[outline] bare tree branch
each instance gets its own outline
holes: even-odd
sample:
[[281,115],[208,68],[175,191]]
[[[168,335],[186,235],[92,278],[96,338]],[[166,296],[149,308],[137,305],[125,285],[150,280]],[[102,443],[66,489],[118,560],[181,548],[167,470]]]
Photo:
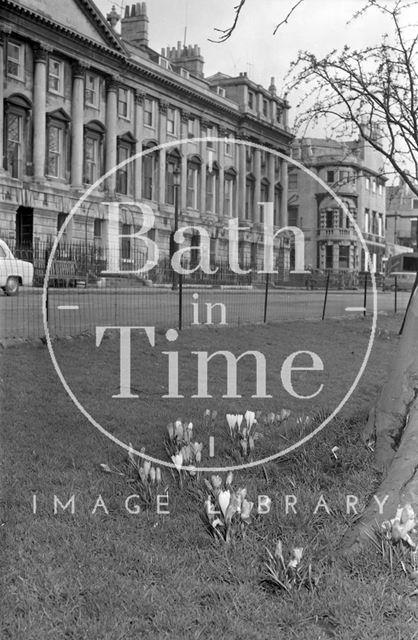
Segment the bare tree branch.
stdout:
[[223,29],[215,28],[214,30],[221,34],[217,40],[209,39],[210,42],[220,43],[224,42],[230,38],[236,27],[242,10],[245,4],[246,0],[240,0],[239,4],[234,7],[235,13],[235,17],[233,23],[229,28]]
[[278,30],[283,24],[287,24],[288,20],[291,15],[295,10],[304,0],[298,0],[298,1],[291,9],[287,15],[285,19],[278,23],[273,32],[274,36]]

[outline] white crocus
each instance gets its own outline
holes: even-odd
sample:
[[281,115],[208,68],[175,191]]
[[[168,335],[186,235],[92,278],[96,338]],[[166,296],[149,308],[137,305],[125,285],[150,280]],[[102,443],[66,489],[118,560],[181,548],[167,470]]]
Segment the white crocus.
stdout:
[[175,435],[180,438],[183,436],[183,426],[181,420],[179,420],[179,419],[175,421],[175,426],[174,424],[175,430]]
[[211,478],[211,482],[214,489],[218,489],[221,487],[222,483],[222,478],[218,475],[212,475]]
[[233,432],[236,424],[237,424],[237,416],[232,414],[227,414],[226,417],[227,421],[231,434],[231,436]]
[[162,478],[161,473],[161,471],[159,467],[157,467],[156,470],[156,480],[157,484],[161,483]]
[[228,486],[231,485],[233,480],[233,474],[231,470],[227,475],[225,483],[227,487]]
[[241,414],[237,414],[236,416],[237,426],[238,424],[238,429],[240,429],[242,421],[243,421],[243,415]]
[[249,429],[251,429],[251,428],[255,421],[255,412],[247,410],[244,417],[245,417],[246,422]]
[[296,569],[297,567],[300,563],[302,558],[303,552],[303,548],[301,547],[299,548],[294,548],[293,551],[293,556],[288,565],[289,569],[290,568]]
[[175,455],[171,456],[171,458],[174,464],[176,469],[180,472],[183,464],[183,456],[181,452],[180,452]]
[[222,512],[225,517],[225,515],[230,502],[231,496],[231,494],[229,490],[220,491],[220,492],[218,496],[218,502]]
[[249,520],[254,504],[254,503],[245,499],[242,501],[241,510],[241,519],[244,520]]
[[151,469],[151,463],[149,460],[145,460],[143,464],[144,474],[145,472],[145,477],[148,477],[149,474]]

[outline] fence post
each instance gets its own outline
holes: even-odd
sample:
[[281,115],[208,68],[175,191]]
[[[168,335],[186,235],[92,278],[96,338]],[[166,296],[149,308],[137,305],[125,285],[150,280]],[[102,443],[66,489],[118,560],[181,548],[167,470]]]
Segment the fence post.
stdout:
[[178,279],[178,288],[179,304],[178,313],[179,313],[178,317],[178,321],[179,331],[183,330],[182,329],[182,313],[183,291],[183,280],[182,273],[178,273],[177,275]]
[[322,315],[322,319],[323,321],[325,317],[326,307],[328,294],[330,275],[330,274],[328,271],[326,283],[325,294],[324,298]]
[[363,317],[367,316],[366,315],[367,297],[368,275],[369,273],[370,272],[366,271],[365,270],[364,275],[364,289],[363,308]]
[[265,290],[264,309],[264,320],[263,318],[264,323],[266,323],[267,315],[268,299],[269,287],[269,275],[270,275],[267,271],[265,285]]
[[398,291],[397,280],[397,276],[395,276],[395,280],[394,297],[394,312],[397,313],[397,297]]

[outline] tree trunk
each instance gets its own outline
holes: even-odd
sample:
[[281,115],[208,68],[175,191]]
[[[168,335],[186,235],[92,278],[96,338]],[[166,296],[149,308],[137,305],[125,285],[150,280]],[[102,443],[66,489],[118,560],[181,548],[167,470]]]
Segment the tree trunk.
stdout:
[[[371,410],[364,434],[365,441],[375,440],[375,466],[385,474],[382,482],[376,493],[376,497],[371,500],[353,529],[348,531],[343,541],[343,551],[349,553],[358,550],[369,538],[375,526],[394,517],[397,507],[410,503],[418,514],[418,293],[415,291],[407,316],[399,347],[389,372],[388,380],[382,388],[376,406]],[[379,508],[378,499],[381,505],[386,497],[383,507]]]

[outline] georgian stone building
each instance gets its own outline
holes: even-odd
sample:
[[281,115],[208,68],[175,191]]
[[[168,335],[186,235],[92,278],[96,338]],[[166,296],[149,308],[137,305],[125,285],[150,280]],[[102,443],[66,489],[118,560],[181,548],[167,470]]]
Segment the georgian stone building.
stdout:
[[[375,272],[383,271],[382,260],[385,256],[385,185],[386,179],[383,175],[383,157],[362,140],[342,142],[328,139],[307,138],[293,143],[292,155],[326,183],[337,195],[347,207],[359,227],[367,246]],[[306,264],[322,270],[354,272],[367,270],[365,252],[354,227],[337,202],[324,187],[306,173],[289,164],[289,196],[288,209],[289,223],[300,227],[305,233]]]
[[[178,188],[179,225],[201,225],[210,232],[212,260],[221,261],[227,257],[226,227],[229,218],[236,217],[249,228],[240,236],[240,254],[243,261],[254,260],[261,254],[262,232],[262,210],[258,202],[274,202],[275,224],[283,228],[287,222],[287,163],[273,154],[239,143],[248,140],[288,155],[292,138],[287,125],[288,102],[277,95],[273,78],[268,90],[250,80],[244,72],[233,78],[221,73],[205,78],[203,57],[198,45],[168,47],[159,54],[149,46],[147,9],[144,2],[127,6],[117,34],[118,16],[114,9],[105,19],[91,0],[69,0],[58,4],[53,0],[3,0],[0,7],[0,126],[5,135],[0,140],[0,236],[17,249],[24,248],[35,255],[38,247],[52,241],[86,188],[92,190],[71,220],[66,222],[63,238],[69,246],[93,246],[104,253],[120,233],[112,265],[127,269],[136,267],[135,240],[128,237],[142,226],[139,202],[151,206],[156,222],[149,234],[164,256],[168,254],[174,225],[175,192]],[[99,178],[128,157],[147,152],[100,182]],[[118,227],[109,223],[109,210],[119,201]],[[191,245],[199,243],[199,237],[190,229],[187,240]],[[174,187],[174,177],[180,170],[180,187]],[[212,141],[198,141],[203,137],[214,137]]]

